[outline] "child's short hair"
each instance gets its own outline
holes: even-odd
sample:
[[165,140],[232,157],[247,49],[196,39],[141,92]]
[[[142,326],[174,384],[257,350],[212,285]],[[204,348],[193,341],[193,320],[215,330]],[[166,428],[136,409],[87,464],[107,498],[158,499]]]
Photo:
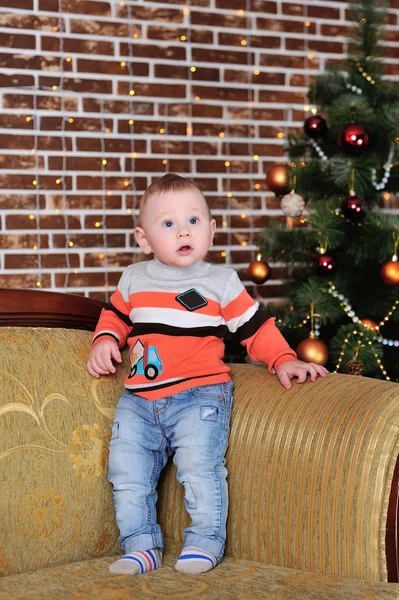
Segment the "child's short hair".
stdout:
[[[160,179],[151,184],[147,189],[141,198],[139,206],[141,212],[145,205],[149,197],[166,193],[171,191],[174,192],[180,192],[188,190],[196,190],[201,194],[206,202],[205,197],[198,185],[191,180],[173,173],[167,173]],[[210,218],[211,214],[209,209]]]

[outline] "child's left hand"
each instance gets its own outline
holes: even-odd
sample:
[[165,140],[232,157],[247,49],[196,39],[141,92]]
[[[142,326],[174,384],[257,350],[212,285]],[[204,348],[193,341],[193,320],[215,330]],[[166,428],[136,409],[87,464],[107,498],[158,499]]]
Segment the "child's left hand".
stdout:
[[286,389],[290,389],[292,386],[291,380],[295,377],[297,378],[297,383],[301,383],[305,382],[308,374],[310,375],[310,379],[312,382],[316,380],[318,376],[325,377],[329,372],[324,366],[314,363],[309,363],[295,359],[283,363],[276,371],[277,376],[282,384]]

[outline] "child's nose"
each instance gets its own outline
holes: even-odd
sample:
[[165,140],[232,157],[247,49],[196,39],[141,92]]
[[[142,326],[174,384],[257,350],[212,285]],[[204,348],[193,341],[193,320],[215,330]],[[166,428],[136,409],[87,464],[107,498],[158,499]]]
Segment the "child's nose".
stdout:
[[183,237],[190,236],[191,234],[190,230],[188,226],[183,226],[185,227],[181,227],[178,231],[178,235],[179,237]]

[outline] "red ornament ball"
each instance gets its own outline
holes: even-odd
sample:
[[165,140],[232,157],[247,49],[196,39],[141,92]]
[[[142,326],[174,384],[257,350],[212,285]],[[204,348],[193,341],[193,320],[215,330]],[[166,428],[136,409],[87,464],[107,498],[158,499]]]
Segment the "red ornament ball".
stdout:
[[266,282],[271,276],[272,271],[268,263],[261,260],[256,260],[251,262],[247,270],[248,276],[255,284],[260,285]]
[[322,137],[325,133],[327,129],[327,123],[325,119],[319,115],[315,115],[306,119],[304,125],[304,133],[312,139],[316,139]]
[[317,338],[310,337],[301,341],[296,348],[296,352],[299,360],[307,362],[313,362],[325,366],[328,360],[328,348],[325,342]]
[[367,149],[369,142],[369,135],[367,129],[363,125],[356,123],[349,123],[339,132],[337,140],[338,145],[344,153],[352,156],[360,154]]
[[271,167],[268,171],[266,175],[266,183],[269,189],[277,195],[286,195],[290,191],[289,178],[289,169],[288,165],[284,164],[279,164]]
[[393,286],[399,285],[399,263],[397,257],[393,257],[397,260],[390,260],[383,264],[380,270],[380,274],[381,278],[386,285]]
[[357,223],[363,220],[365,215],[366,207],[366,203],[360,196],[352,195],[343,200],[341,207],[342,214],[348,219],[353,222]]
[[336,262],[332,256],[325,254],[321,254],[316,260],[314,265],[317,275],[324,277],[329,277],[335,272],[336,268]]

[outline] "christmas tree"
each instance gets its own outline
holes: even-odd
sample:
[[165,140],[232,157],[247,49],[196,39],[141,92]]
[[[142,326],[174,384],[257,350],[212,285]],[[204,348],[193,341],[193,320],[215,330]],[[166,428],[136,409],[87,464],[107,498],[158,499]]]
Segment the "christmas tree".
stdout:
[[270,225],[262,233],[259,243],[261,255],[249,268],[249,276],[257,283],[263,283],[262,267],[267,269],[269,262],[285,265],[287,272],[284,294],[288,301],[287,306],[274,307],[279,327],[301,359],[326,364],[331,370],[399,381],[399,218],[383,208],[399,189],[399,85],[384,78],[383,44],[385,11],[378,0],[361,0],[352,7],[354,32],[344,70],[332,69],[312,80],[309,89],[309,104],[314,107],[304,124],[303,133],[289,135],[286,151],[289,157],[287,164],[273,166],[265,176],[269,188],[281,198],[281,206],[286,218],[285,225]]

